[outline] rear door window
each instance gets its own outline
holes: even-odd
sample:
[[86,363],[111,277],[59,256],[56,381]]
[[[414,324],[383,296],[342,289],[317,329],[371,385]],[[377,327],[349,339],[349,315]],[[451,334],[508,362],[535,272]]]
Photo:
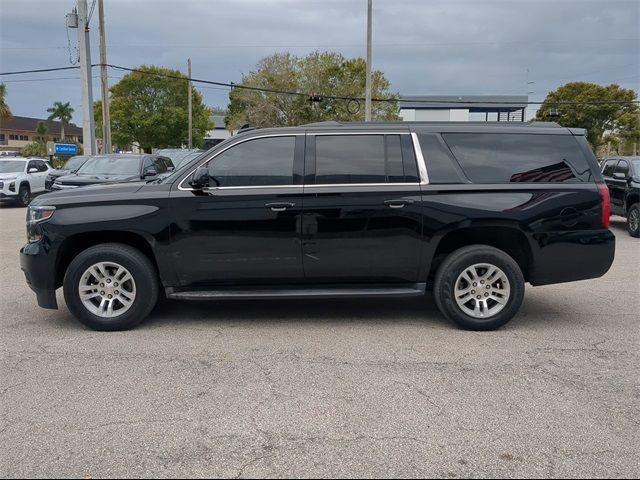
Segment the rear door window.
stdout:
[[409,183],[417,181],[416,174],[415,157],[403,154],[401,135],[367,135],[350,134],[346,135],[319,135],[315,136],[316,154],[315,160],[316,166],[315,184],[359,184],[382,183]]
[[496,134],[456,134],[443,134],[444,139],[460,164],[467,177],[474,183],[575,183],[592,181],[592,172],[575,138],[569,135],[523,134],[500,133]]

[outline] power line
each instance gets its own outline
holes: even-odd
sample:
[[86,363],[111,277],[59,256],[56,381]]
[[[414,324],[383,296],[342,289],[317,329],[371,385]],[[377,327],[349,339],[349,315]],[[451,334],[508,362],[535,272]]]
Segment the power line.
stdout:
[[[149,71],[109,64],[104,64],[110,68],[129,72],[175,79],[179,80],[208,85],[212,85],[220,87],[235,88],[265,93],[309,97],[310,92],[304,92],[274,89],[262,87],[255,87],[229,82],[223,82],[200,79]],[[424,104],[455,104],[474,105],[478,104],[489,105],[511,105],[515,103],[519,105],[543,105],[544,101],[511,102],[503,101],[472,101],[456,100],[452,101],[417,99],[383,98],[372,98],[372,102],[399,102],[403,101]],[[640,99],[630,101],[565,101],[551,102],[554,106],[559,105],[604,105],[627,104],[631,103],[640,104]],[[77,69],[78,66],[63,67],[9,72],[0,72],[0,76],[37,73]],[[314,92],[314,94],[325,99],[364,102],[364,97],[329,95]],[[101,64],[93,64],[91,66],[101,66]]]

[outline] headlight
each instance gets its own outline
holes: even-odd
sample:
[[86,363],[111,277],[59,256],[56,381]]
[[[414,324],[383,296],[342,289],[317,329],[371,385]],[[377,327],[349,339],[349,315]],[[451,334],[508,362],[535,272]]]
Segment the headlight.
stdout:
[[29,242],[36,242],[42,239],[42,231],[39,224],[49,219],[54,214],[56,207],[52,206],[29,206],[27,212],[27,236]]

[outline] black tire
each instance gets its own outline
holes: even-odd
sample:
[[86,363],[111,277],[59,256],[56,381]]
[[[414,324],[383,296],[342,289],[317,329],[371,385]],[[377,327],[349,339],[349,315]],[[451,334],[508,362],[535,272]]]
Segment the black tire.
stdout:
[[627,213],[627,227],[628,231],[631,236],[636,238],[640,237],[640,204],[635,202],[629,209]]
[[19,188],[17,202],[19,206],[26,207],[29,205],[31,198],[30,186],[27,184],[22,184]]
[[[512,319],[518,311],[524,298],[524,279],[521,269],[515,260],[503,251],[486,245],[472,245],[455,250],[446,258],[437,271],[434,286],[434,297],[439,310],[449,319],[464,329],[479,331],[493,330],[502,326]],[[511,290],[509,298],[502,310],[492,316],[480,319],[472,316],[463,311],[458,305],[455,299],[455,284],[459,276],[468,268],[477,263],[485,263],[494,265],[502,270],[506,276]]]
[[[116,331],[130,329],[140,324],[152,310],[157,302],[159,286],[156,270],[148,258],[138,250],[127,245],[115,243],[105,243],[88,248],[75,257],[67,269],[64,279],[64,297],[68,308],[74,316],[91,329],[103,331]],[[136,287],[136,296],[130,308],[120,315],[110,318],[106,318],[96,315],[84,306],[79,295],[79,284],[82,276],[87,269],[98,262],[114,262],[126,268],[134,279]]]

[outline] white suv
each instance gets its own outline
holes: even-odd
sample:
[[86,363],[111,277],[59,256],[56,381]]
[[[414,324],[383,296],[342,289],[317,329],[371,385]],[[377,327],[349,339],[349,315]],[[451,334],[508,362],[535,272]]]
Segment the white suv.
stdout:
[[22,206],[27,206],[33,194],[45,191],[45,180],[49,172],[53,170],[46,160],[38,158],[5,157],[0,159],[0,200],[5,199],[12,199]]

